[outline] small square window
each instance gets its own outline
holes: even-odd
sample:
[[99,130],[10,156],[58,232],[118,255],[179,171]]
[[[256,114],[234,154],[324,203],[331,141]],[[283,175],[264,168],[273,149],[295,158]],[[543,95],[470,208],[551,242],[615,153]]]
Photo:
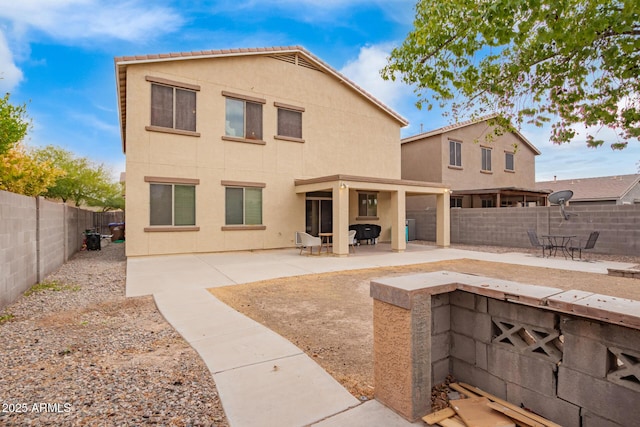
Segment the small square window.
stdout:
[[161,184],[152,183],[150,186],[150,226],[190,226],[195,225],[195,185]]
[[226,187],[225,192],[225,221],[226,225],[262,225],[262,188],[246,187]]
[[281,136],[302,139],[302,112],[282,108],[278,108],[277,136]]
[[359,206],[358,215],[362,217],[377,217],[377,193],[358,193]]

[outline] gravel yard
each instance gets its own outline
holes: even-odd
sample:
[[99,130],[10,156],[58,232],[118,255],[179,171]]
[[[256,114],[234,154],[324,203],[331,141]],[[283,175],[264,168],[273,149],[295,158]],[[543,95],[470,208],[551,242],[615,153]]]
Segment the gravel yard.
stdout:
[[160,315],[151,297],[125,298],[125,268],[124,245],[103,241],[102,251],[82,251],[16,302],[0,312],[0,425],[7,426],[49,425],[54,426],[115,426],[153,424],[175,426],[228,426],[211,374],[198,355]]

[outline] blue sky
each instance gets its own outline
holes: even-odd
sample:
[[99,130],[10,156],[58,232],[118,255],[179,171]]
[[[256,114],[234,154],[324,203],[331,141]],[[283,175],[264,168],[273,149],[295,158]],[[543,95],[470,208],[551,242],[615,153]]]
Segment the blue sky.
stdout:
[[[113,60],[115,56],[243,47],[261,47],[301,45],[361,86],[409,120],[410,125],[403,130],[402,137],[433,129],[450,124],[436,109],[429,112],[417,110],[412,89],[399,83],[384,82],[378,74],[392,48],[400,44],[412,27],[414,0],[156,0],[152,2],[143,0],[4,0],[0,12],[0,93],[10,92],[12,104],[27,103],[28,113],[34,122],[27,141],[31,146],[56,145],[111,167],[115,177],[124,169],[124,156],[121,149]],[[640,144],[632,142],[626,150],[615,152],[606,146],[596,150],[588,149],[580,137],[569,144],[558,146],[549,143],[549,129],[525,128],[521,131],[543,154],[536,159],[537,180],[562,179],[637,173],[640,156]],[[605,129],[599,135],[607,141],[614,142],[615,132]]]

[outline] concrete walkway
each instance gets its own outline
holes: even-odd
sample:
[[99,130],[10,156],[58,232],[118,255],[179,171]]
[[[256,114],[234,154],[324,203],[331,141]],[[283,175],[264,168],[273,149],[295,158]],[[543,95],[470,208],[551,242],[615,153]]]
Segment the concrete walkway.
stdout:
[[383,426],[396,427],[412,425],[376,401],[361,403],[300,349],[281,336],[224,304],[208,292],[206,288],[245,283],[273,278],[347,270],[422,263],[463,258],[607,274],[607,268],[629,268],[632,264],[609,262],[584,262],[554,258],[548,259],[520,253],[496,254],[409,244],[406,253],[394,253],[379,244],[376,248],[358,248],[357,254],[344,258],[325,256],[302,256],[294,249],[264,251],[129,258],[127,262],[127,297],[153,294],[160,312],[200,355],[213,376],[229,422],[232,427],[259,426]]

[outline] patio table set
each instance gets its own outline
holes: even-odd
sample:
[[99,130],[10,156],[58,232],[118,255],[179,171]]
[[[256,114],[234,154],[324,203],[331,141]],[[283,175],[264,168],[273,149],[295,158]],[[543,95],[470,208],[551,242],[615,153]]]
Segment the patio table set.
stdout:
[[558,252],[566,259],[569,257],[575,259],[576,252],[581,260],[583,250],[593,249],[599,236],[599,231],[592,231],[586,241],[583,245],[581,240],[574,240],[578,236],[574,235],[551,234],[541,235],[542,240],[539,239],[537,233],[533,230],[529,230],[528,233],[531,245],[542,249],[543,257],[547,256],[546,254],[548,251],[548,257],[552,256],[557,256]]

